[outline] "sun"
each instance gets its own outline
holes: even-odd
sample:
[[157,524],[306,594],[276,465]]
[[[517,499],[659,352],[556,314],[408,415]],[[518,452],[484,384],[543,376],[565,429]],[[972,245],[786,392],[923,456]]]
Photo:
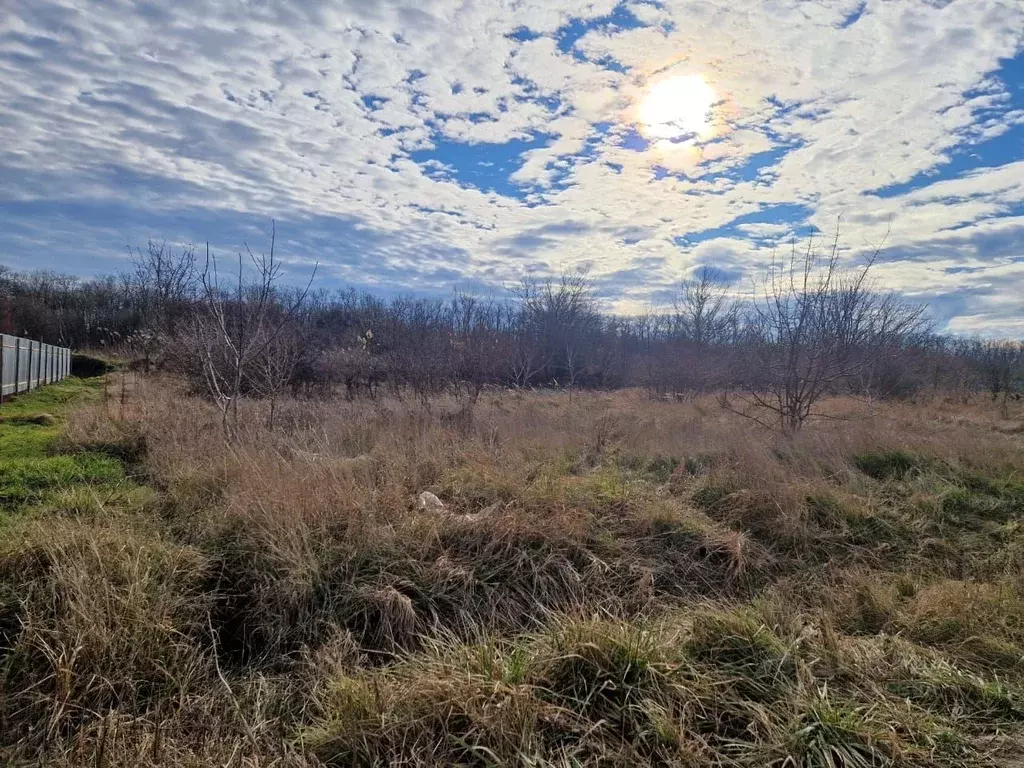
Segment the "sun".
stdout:
[[639,108],[639,120],[647,137],[658,139],[675,139],[687,136],[708,137],[711,132],[711,113],[717,99],[714,89],[699,75],[681,75],[662,80],[653,86]]

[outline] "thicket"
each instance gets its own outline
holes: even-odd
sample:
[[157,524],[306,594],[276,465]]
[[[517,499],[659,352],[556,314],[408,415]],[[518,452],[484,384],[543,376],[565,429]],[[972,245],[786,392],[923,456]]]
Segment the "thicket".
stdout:
[[880,288],[870,277],[875,257],[849,268],[839,260],[838,237],[829,248],[816,241],[773,262],[749,292],[716,282],[712,270],[702,269],[681,282],[675,301],[633,317],[606,313],[593,282],[582,272],[544,280],[527,278],[500,297],[482,297],[456,291],[448,298],[384,297],[365,292],[319,290],[312,275],[305,288],[285,287],[273,240],[268,254],[241,253],[236,261],[156,243],[132,254],[130,269],[114,277],[88,280],[42,272],[23,274],[0,271],[0,326],[4,331],[80,348],[106,348],[133,359],[138,367],[181,372],[221,409],[226,429],[241,396],[260,396],[275,402],[283,392],[321,396],[341,390],[349,397],[409,391],[424,399],[447,392],[475,400],[486,387],[597,389],[643,387],[655,396],[680,399],[699,393],[720,392],[723,405],[767,424],[793,430],[815,416],[822,397],[851,394],[868,402],[936,393],[964,401],[983,392],[1006,407],[1024,386],[1024,346],[1018,341],[970,339],[934,333],[923,310]]

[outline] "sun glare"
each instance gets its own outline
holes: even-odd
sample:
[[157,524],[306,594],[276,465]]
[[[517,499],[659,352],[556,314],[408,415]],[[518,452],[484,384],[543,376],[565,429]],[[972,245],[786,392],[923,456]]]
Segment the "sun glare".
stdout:
[[686,136],[708,137],[711,131],[711,111],[717,99],[714,89],[698,74],[672,77],[661,81],[653,86],[639,108],[639,120],[647,137],[658,139],[674,139]]

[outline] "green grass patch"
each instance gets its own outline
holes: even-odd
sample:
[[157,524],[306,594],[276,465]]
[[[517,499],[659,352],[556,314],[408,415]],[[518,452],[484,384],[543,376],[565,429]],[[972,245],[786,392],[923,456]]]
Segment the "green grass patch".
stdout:
[[0,464],[10,460],[17,460],[33,457],[45,457],[58,435],[60,429],[55,426],[47,426],[23,422],[6,421],[0,424]]
[[647,456],[635,454],[619,456],[617,463],[621,469],[634,473],[652,482],[660,484],[667,483],[681,462],[677,457],[661,455]]
[[923,464],[920,460],[907,452],[899,450],[863,453],[854,457],[854,465],[865,474],[877,480],[901,480]]
[[763,702],[771,702],[783,696],[795,677],[795,658],[793,651],[773,629],[765,625],[753,611],[739,609],[735,611],[711,611],[695,616],[692,635],[685,648],[694,660],[707,665],[708,670],[723,674],[727,682],[723,684],[745,698]]
[[100,380],[85,380],[73,377],[6,400],[0,407],[0,466],[7,460],[18,460],[49,455],[60,433],[61,417],[73,407],[97,398],[100,394]]
[[34,416],[44,413],[60,416],[71,408],[89,400],[97,398],[101,392],[102,380],[70,377],[59,382],[47,385],[31,392],[8,398],[0,407],[0,423],[12,418]]
[[934,664],[927,668],[919,670],[903,679],[892,680],[886,685],[889,691],[924,708],[941,715],[967,719],[978,722],[1012,722],[1024,719],[1024,700],[1019,689],[998,679],[989,679],[960,670],[949,664]]
[[783,748],[776,751],[781,755],[771,764],[809,768],[877,768],[894,764],[886,748],[887,737],[885,724],[874,721],[872,707],[836,700],[825,692],[819,692],[817,700],[789,723],[784,736]]
[[725,486],[712,484],[709,484],[697,489],[693,494],[693,501],[701,508],[707,510],[713,509],[734,493],[736,489]]
[[117,458],[97,452],[85,452],[73,455],[55,455],[64,416],[73,408],[100,397],[101,380],[86,380],[72,377],[9,399],[0,406],[0,529],[17,517],[26,513],[24,507],[46,501],[54,494],[81,486],[90,487],[122,483],[125,476],[123,466]]
[[89,453],[62,455],[39,458],[7,459],[0,463],[0,504],[9,505],[23,504],[42,500],[49,492],[64,489],[83,484],[93,485],[118,482],[124,479],[123,465],[111,457]]

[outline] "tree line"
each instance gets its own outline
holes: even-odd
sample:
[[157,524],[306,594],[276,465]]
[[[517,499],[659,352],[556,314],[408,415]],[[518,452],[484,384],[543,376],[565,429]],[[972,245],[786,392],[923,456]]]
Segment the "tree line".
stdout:
[[486,387],[555,387],[569,390],[643,387],[653,396],[681,399],[696,393],[717,393],[723,405],[768,426],[795,430],[818,414],[817,408],[828,395],[846,394],[872,401],[937,393],[966,400],[983,393],[1007,408],[1024,386],[1024,349],[1020,341],[972,339],[934,332],[923,308],[881,289],[870,278],[877,252],[854,269],[841,266],[837,236],[830,246],[815,240],[774,260],[745,293],[719,282],[707,267],[681,282],[673,302],[629,317],[606,312],[587,273],[578,271],[544,279],[527,277],[500,296],[482,297],[456,290],[448,298],[382,297],[366,291],[317,289],[314,270],[305,286],[286,287],[272,237],[268,253],[244,252],[224,261],[208,251],[153,242],[132,252],[127,270],[93,280],[46,272],[17,273],[0,266],[0,331],[81,349],[111,348],[146,370],[169,368],[185,374],[195,390],[217,403],[229,431],[242,396],[270,399],[270,419],[281,393],[312,396],[339,391],[350,397],[374,397],[385,390],[411,393],[425,400],[445,391],[474,401]]

